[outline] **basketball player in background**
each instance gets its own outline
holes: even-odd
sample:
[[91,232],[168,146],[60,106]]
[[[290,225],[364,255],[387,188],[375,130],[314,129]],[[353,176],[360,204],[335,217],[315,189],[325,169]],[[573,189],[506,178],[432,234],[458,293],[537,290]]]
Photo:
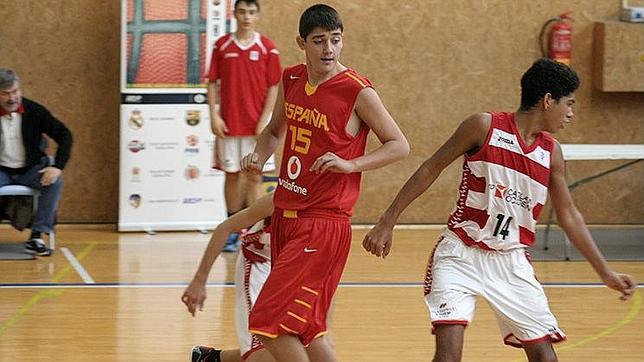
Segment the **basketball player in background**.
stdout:
[[270,226],[270,216],[273,210],[272,193],[263,196],[247,208],[240,211],[217,226],[212,235],[195,275],[183,294],[181,300],[187,307],[189,312],[194,316],[198,310],[202,310],[206,296],[206,283],[213,264],[219,255],[230,232],[253,225],[247,232],[240,237],[241,245],[241,251],[238,255],[235,270],[235,320],[239,349],[233,350],[219,350],[211,347],[201,346],[194,346],[192,353],[192,362],[219,362],[248,361],[255,362],[264,361],[269,362],[274,361],[268,352],[262,348],[261,343],[248,332],[248,316],[251,308],[261,289],[270,270],[270,234],[268,230]]
[[[222,222],[214,231],[193,279],[182,295],[182,301],[187,307],[189,312],[194,316],[198,310],[202,310],[206,295],[206,284],[211,268],[219,254],[229,233],[233,230],[252,225],[246,232],[240,236],[241,246],[241,251],[238,255],[235,268],[235,320],[239,349],[231,350],[220,350],[206,346],[194,346],[191,354],[193,362],[234,362],[238,361],[255,362],[271,362],[275,360],[263,347],[260,341],[248,332],[248,317],[251,309],[271,269],[270,228],[270,221],[273,210],[273,193],[261,197],[247,208]],[[327,325],[331,324],[331,315],[327,320]],[[332,348],[332,341],[327,338]]]
[[[208,100],[210,108],[211,128],[216,137],[215,144],[214,167],[225,172],[224,194],[228,216],[232,215],[262,196],[262,174],[240,174],[240,161],[242,156],[251,152],[255,145],[256,137],[267,124],[275,102],[281,71],[278,51],[271,40],[255,31],[255,27],[259,16],[260,7],[258,0],[235,0],[234,13],[237,23],[237,31],[223,36],[218,39],[213,50],[208,77]],[[224,247],[224,251],[236,251],[238,231],[233,230]],[[273,171],[268,167],[263,171]],[[246,190],[242,190],[242,185],[246,185]]]
[[457,361],[461,359],[465,327],[473,320],[477,294],[486,299],[496,314],[505,344],[524,349],[529,361],[557,361],[552,344],[566,339],[549,308],[544,290],[536,278],[525,247],[534,244],[536,224],[549,192],[561,227],[572,242],[586,258],[607,286],[620,292],[624,301],[632,296],[636,284],[631,276],[614,272],[599,251],[571,197],[566,183],[564,163],[561,146],[550,134],[556,132],[570,122],[573,116],[574,93],[580,84],[577,74],[566,65],[545,58],[537,61],[525,72],[521,80],[521,104],[519,110],[511,113],[497,112],[475,114],[464,120],[455,132],[409,179],[377,223],[364,238],[363,247],[374,255],[385,258],[391,250],[393,226],[404,209],[432,185],[442,171],[457,158],[464,155],[463,174],[456,206],[449,219],[448,224],[430,258],[425,281],[425,300],[430,312],[436,343],[435,361]]

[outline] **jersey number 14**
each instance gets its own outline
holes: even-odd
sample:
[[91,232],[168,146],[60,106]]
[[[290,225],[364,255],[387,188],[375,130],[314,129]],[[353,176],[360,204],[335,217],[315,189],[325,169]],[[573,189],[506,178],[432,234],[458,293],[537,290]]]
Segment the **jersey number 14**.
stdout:
[[502,235],[502,238],[504,241],[509,234],[509,226],[512,219],[512,216],[508,216],[506,219],[506,215],[502,214],[498,214],[496,218],[497,218],[497,222],[494,230],[493,235],[494,236]]

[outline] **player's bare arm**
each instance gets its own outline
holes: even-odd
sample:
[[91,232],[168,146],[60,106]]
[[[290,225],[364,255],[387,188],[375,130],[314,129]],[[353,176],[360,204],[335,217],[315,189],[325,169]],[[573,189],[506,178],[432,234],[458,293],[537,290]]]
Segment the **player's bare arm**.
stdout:
[[630,275],[618,273],[612,270],[596,245],[586,225],[583,217],[574,204],[565,179],[565,168],[563,156],[560,145],[557,143],[554,148],[552,157],[550,183],[549,187],[551,199],[556,212],[558,222],[570,240],[580,252],[590,263],[602,280],[609,288],[614,289],[622,293],[621,299],[626,300],[630,298],[634,292],[636,284]]
[[360,172],[379,168],[403,158],[409,154],[409,144],[401,130],[384,106],[374,88],[367,87],[360,92],[357,98],[355,107],[347,126],[347,132],[356,135],[363,121],[375,133],[381,143],[380,147],[366,155],[350,160],[345,160],[330,152],[326,153],[318,158],[311,167],[311,171],[320,173],[327,171],[342,173]]
[[278,93],[279,87],[278,83],[276,85],[269,87],[267,91],[263,109],[258,122],[255,133],[258,135],[262,132],[270,120],[271,111],[273,110]]
[[261,173],[265,162],[276,149],[279,143],[280,137],[284,134],[285,130],[284,92],[282,83],[280,83],[277,94],[277,98],[273,110],[271,120],[258,137],[254,152],[243,157],[241,161],[241,170],[245,172]]
[[399,192],[388,208],[383,214],[376,225],[370,230],[363,240],[363,248],[377,257],[386,257],[391,250],[393,229],[399,216],[410,204],[430,187],[444,169],[456,159],[467,153],[473,153],[485,142],[491,122],[491,116],[486,113],[472,115],[464,120],[450,138],[429,158],[424,162],[408,180]]
[[195,316],[197,309],[202,310],[204,302],[206,298],[206,283],[212,266],[219,255],[228,236],[232,232],[243,228],[271,215],[273,208],[273,203],[272,194],[267,194],[260,198],[250,206],[235,214],[221,223],[214,231],[197,270],[191,282],[182,295],[181,299],[188,309],[191,314]]
[[228,130],[226,125],[224,121],[216,110],[216,106],[220,97],[220,89],[218,81],[213,82],[208,82],[208,101],[210,110],[211,128],[212,131],[217,137],[224,138],[226,133]]

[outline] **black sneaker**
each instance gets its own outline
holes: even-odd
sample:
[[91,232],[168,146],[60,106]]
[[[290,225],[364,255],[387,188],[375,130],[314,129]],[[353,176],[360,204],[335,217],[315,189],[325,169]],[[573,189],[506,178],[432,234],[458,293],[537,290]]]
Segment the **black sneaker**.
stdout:
[[52,250],[45,245],[44,241],[40,238],[35,238],[30,240],[25,243],[25,248],[27,253],[34,254],[40,256],[49,256],[52,254]]
[[191,354],[191,362],[221,362],[220,355],[222,351],[211,347],[203,346],[193,346]]

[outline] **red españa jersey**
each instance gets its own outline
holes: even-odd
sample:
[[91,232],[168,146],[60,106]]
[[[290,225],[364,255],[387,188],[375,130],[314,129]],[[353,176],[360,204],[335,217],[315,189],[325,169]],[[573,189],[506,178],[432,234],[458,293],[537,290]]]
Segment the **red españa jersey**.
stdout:
[[488,250],[507,250],[529,246],[534,243],[536,224],[547,198],[550,174],[551,156],[556,140],[545,132],[539,133],[531,146],[525,144],[518,131],[513,113],[490,113],[492,117],[491,125],[484,145],[474,154],[465,156],[462,180],[459,191],[459,198],[448,222],[448,229],[458,236],[466,245],[472,245]]
[[276,208],[291,210],[325,210],[350,216],[359,194],[361,177],[361,173],[342,174],[327,171],[321,175],[308,171],[317,158],[330,151],[347,161],[364,155],[369,127],[363,123],[355,137],[346,132],[346,127],[352,113],[359,92],[366,87],[372,87],[371,82],[351,69],[347,69],[315,87],[309,85],[306,65],[302,64],[286,69],[282,77],[284,88],[286,124],[286,136],[279,178],[274,200]]
[[279,53],[274,44],[265,36],[255,33],[253,42],[247,46],[241,46],[236,40],[232,34],[225,35],[218,39],[213,50],[208,77],[208,82],[220,81],[220,114],[226,123],[229,136],[244,136],[255,135],[256,127],[263,109],[268,87],[278,84],[281,72]]

